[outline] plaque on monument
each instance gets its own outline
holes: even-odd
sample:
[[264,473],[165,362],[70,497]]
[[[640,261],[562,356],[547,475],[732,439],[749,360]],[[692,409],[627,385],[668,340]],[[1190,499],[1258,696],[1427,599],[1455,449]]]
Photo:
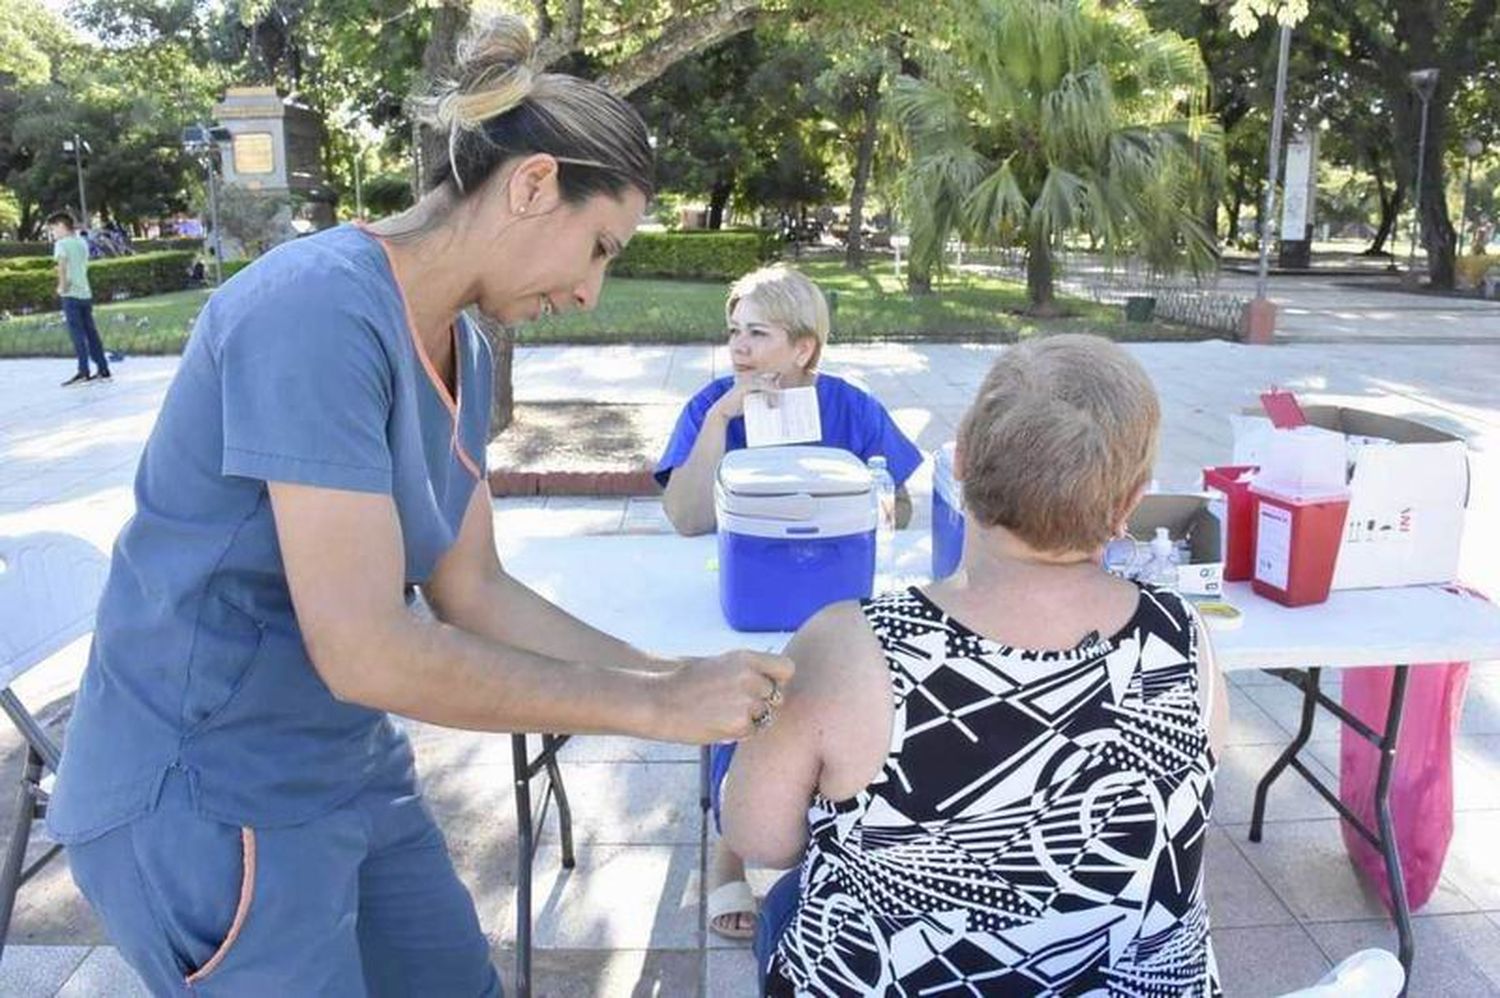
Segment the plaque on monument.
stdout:
[[237,175],[275,173],[274,142],[270,132],[250,132],[234,135],[232,140],[233,158],[233,169]]

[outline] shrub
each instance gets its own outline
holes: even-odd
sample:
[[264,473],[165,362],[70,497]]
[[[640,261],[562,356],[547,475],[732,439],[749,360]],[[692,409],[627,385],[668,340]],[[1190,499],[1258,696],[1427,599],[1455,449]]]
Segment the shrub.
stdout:
[[[90,262],[89,279],[95,302],[108,302],[118,296],[136,297],[179,290],[185,287],[194,253],[185,251],[164,251]],[[0,310],[9,311],[51,310],[57,308],[55,273],[50,269],[0,269]]]
[[51,244],[47,242],[0,240],[0,258],[21,257],[34,257],[43,256],[50,257],[52,250]]
[[55,270],[55,261],[51,256],[46,257],[28,257],[0,258],[0,273],[36,270]]
[[[203,248],[203,238],[174,238],[132,240],[130,245],[137,254],[142,253],[180,250],[197,251]],[[49,241],[0,241],[0,261],[9,258],[29,258],[42,257],[51,258],[53,247]]]
[[613,275],[629,277],[667,277],[730,280],[756,268],[777,255],[778,243],[774,234],[758,231],[644,232],[635,236],[613,266]]
[[134,250],[138,253],[169,251],[189,251],[196,252],[202,250],[204,243],[202,238],[173,237],[169,238],[133,240],[131,244]]
[[[225,281],[250,265],[254,261],[250,259],[241,259],[237,260],[225,261],[222,266],[222,276]],[[212,263],[207,265],[209,273],[212,274]]]

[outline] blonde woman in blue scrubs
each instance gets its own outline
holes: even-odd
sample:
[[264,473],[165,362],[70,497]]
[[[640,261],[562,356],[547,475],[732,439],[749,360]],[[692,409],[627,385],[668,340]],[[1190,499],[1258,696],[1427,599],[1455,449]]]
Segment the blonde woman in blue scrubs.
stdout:
[[[451,131],[449,155],[412,211],[369,228],[338,228],[273,250],[213,296],[199,319],[144,453],[136,483],[137,512],[118,541],[48,820],[67,847],[74,877],[123,954],[155,994],[481,996],[501,993],[476,914],[416,785],[411,748],[389,713],[468,730],[618,733],[694,744],[743,737],[768,721],[792,669],[786,658],[743,652],[692,661],[658,659],[583,625],[507,576],[496,558],[484,464],[491,390],[489,346],[460,311],[472,307],[506,324],[595,305],[606,267],[630,239],[652,189],[653,160],[643,123],[628,105],[587,81],[528,70],[531,40],[521,21],[505,18],[483,27],[462,49],[456,84],[430,108]],[[419,586],[436,619],[412,613],[405,595]]]

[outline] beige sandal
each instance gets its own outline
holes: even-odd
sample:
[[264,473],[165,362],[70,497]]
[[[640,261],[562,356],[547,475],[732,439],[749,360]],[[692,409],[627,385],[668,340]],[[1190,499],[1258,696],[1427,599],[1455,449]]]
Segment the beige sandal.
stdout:
[[[709,928],[723,938],[741,941],[753,939],[755,934],[754,918],[757,914],[757,907],[752,890],[746,880],[737,880],[722,885],[710,892],[707,899],[707,911]],[[730,915],[749,915],[753,921],[749,929],[721,927],[719,920]]]

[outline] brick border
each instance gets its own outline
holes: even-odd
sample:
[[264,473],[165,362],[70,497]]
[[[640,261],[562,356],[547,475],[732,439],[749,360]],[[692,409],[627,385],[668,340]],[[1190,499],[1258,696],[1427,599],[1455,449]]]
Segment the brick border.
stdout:
[[488,475],[491,494],[496,497],[555,496],[654,496],[660,492],[650,469],[641,469],[620,471],[586,472],[551,471],[525,472],[495,470]]

